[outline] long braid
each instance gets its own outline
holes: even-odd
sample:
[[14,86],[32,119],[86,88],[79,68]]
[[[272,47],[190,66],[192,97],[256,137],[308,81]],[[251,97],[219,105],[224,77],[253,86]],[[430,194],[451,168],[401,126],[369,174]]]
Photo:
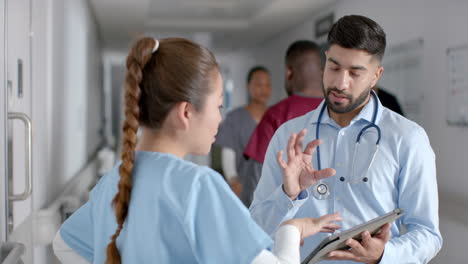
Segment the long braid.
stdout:
[[118,185],[118,191],[113,200],[113,205],[118,226],[109,243],[106,250],[107,256],[107,264],[121,264],[121,257],[116,244],[117,237],[119,236],[128,213],[129,206],[132,188],[132,173],[134,165],[135,155],[135,149],[137,141],[137,132],[139,125],[139,119],[140,115],[139,102],[141,94],[140,84],[143,78],[143,69],[151,57],[153,48],[155,44],[154,40],[150,38],[145,38],[138,41],[127,58],[127,71],[125,85],[125,119],[123,125],[122,150],[121,157],[122,162],[119,168],[120,179]]

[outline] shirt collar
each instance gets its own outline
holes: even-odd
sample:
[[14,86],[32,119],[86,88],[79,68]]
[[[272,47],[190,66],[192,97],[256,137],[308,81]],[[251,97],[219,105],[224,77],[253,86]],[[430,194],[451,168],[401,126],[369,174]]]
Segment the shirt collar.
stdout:
[[[362,120],[366,121],[370,123],[372,122],[375,106],[377,103],[378,109],[376,119],[376,124],[378,124],[382,115],[383,107],[380,101],[376,95],[376,101],[372,95],[369,101],[360,112],[358,115],[354,117],[350,124],[351,125],[357,121]],[[326,100],[323,100],[313,113],[310,119],[312,124],[316,124],[318,120],[319,115],[322,108],[326,102]],[[335,121],[329,116],[327,109],[326,108],[322,116],[321,124],[337,125]],[[371,93],[375,93],[373,90]]]
[[[315,124],[317,124],[318,120],[318,118],[322,109],[326,103],[326,100],[324,99],[312,114],[310,118],[310,123]],[[322,124],[328,124],[332,123],[329,121],[333,121],[330,117],[328,113],[327,109],[325,109],[322,116],[321,123]]]

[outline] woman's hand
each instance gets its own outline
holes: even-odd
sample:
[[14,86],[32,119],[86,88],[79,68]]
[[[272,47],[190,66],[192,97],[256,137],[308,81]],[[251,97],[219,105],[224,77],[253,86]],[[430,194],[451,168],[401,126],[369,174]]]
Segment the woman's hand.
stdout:
[[333,222],[337,221],[341,221],[343,220],[338,212],[337,212],[333,214],[328,214],[323,216],[319,218],[301,218],[293,219],[283,222],[282,225],[286,225],[289,224],[295,226],[300,231],[301,235],[301,240],[306,237],[311,236],[320,232],[332,233],[341,227],[337,224]]

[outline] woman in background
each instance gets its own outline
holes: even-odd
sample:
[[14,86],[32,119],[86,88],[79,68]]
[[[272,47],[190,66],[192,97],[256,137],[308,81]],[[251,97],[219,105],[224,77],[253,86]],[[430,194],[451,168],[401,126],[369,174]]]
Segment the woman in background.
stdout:
[[248,104],[237,108],[229,112],[224,120],[220,125],[218,134],[215,143],[216,146],[222,147],[222,166],[225,177],[233,189],[247,207],[250,205],[255,187],[256,180],[252,179],[246,170],[246,163],[250,162],[243,157],[243,153],[248,143],[253,132],[263,116],[267,108],[267,102],[271,95],[272,89],[269,71],[264,66],[255,66],[248,71],[247,78],[247,87],[249,98]]

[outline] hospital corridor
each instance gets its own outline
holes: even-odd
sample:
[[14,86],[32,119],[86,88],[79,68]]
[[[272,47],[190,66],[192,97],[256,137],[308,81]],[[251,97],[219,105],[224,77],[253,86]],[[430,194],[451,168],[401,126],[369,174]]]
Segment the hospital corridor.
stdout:
[[[468,5],[466,0],[121,0],[0,0],[0,264],[102,263],[393,263],[468,264]],[[359,235],[309,262],[320,241],[400,208],[404,214]]]

